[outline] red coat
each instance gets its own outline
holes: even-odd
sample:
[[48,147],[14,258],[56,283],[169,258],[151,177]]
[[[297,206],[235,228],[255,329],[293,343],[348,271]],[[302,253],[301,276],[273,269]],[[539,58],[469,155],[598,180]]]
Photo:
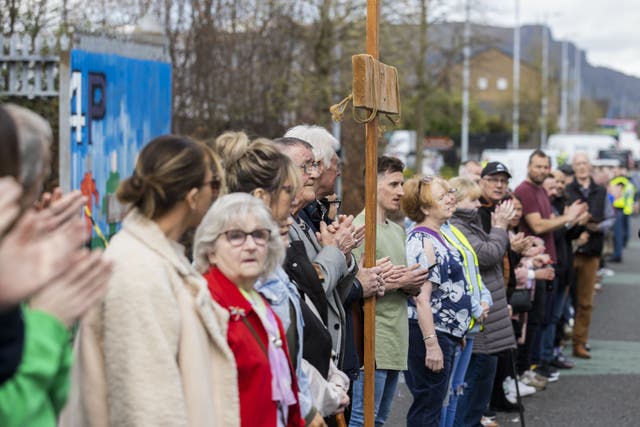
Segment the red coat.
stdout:
[[[238,385],[240,396],[241,427],[277,427],[277,409],[276,404],[271,398],[271,372],[268,358],[250,330],[242,320],[242,313],[257,333],[266,349],[268,345],[268,336],[257,313],[253,309],[251,305],[240,292],[237,287],[216,268],[211,268],[204,276],[207,280],[209,289],[214,300],[230,312],[227,336],[228,343],[235,356],[238,373]],[[274,313],[278,326],[289,365],[292,378],[293,395],[298,396],[298,389],[296,376],[290,361],[286,340],[286,336],[279,318]],[[301,427],[305,425],[304,419],[301,417],[299,403],[297,402],[289,407],[287,427]],[[271,309],[266,302],[267,310]]]

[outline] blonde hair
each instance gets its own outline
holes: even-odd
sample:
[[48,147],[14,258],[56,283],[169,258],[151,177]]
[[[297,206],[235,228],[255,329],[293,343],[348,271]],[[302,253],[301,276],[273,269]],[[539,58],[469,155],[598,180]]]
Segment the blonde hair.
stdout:
[[468,197],[470,200],[474,200],[479,199],[482,194],[482,191],[479,185],[475,182],[467,178],[463,177],[455,177],[449,180],[449,185],[456,190],[455,196],[456,204]]
[[226,167],[246,149],[250,143],[250,140],[246,133],[242,131],[226,131],[214,140],[210,140],[205,143],[220,157],[222,164]]
[[241,192],[250,193],[258,188],[262,188],[272,195],[278,194],[288,179],[291,183],[293,191],[297,191],[301,184],[301,179],[297,168],[289,157],[278,150],[270,140],[260,138],[243,147],[236,149],[226,166],[226,176],[227,186],[230,192]]

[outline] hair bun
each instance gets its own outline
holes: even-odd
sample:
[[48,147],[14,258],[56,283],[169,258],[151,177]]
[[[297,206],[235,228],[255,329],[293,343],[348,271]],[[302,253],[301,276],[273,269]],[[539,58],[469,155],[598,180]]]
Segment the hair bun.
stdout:
[[232,131],[227,131],[215,139],[213,150],[221,157],[224,164],[227,165],[231,165],[236,162],[248,151],[251,144],[247,134],[241,131],[236,132]]
[[137,171],[134,170],[133,174],[128,178],[122,181],[117,191],[117,196],[121,202],[126,203],[135,204],[141,200],[150,189],[146,180],[138,175]]

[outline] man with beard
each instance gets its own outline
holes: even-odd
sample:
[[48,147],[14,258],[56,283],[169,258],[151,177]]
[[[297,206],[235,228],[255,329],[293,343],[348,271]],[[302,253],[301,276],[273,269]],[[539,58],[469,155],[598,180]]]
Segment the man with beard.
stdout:
[[[532,235],[540,237],[544,242],[546,252],[549,256],[552,264],[557,263],[557,257],[553,231],[564,227],[569,228],[576,223],[579,216],[586,211],[586,205],[578,200],[564,209],[562,215],[554,216],[549,198],[542,185],[550,170],[550,159],[542,150],[535,150],[529,158],[527,178],[516,189],[514,193],[522,203],[523,213],[520,228],[526,235]],[[526,341],[519,355],[519,362],[521,366],[530,364],[539,360],[540,355],[541,339],[538,328],[544,317],[546,293],[553,291],[552,283],[553,277],[548,280],[536,280],[535,295],[532,309],[528,316]],[[537,373],[546,377],[551,381],[556,381],[559,375],[556,369],[546,364],[536,367]]]

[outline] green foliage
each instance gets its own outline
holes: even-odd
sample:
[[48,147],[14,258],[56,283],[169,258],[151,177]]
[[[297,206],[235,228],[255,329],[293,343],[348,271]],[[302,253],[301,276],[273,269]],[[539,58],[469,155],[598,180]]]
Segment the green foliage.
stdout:
[[457,176],[457,169],[452,166],[448,165],[444,165],[440,170],[440,174],[443,178],[448,179],[452,178],[456,176]]
[[[444,135],[448,136],[459,135],[462,117],[462,99],[461,95],[454,95],[441,88],[434,88],[427,97],[425,112],[425,133],[428,135]],[[471,133],[481,133],[489,131],[490,118],[488,118],[485,112],[480,108],[476,102],[470,100],[469,111],[469,118],[470,124],[469,128]],[[405,101],[403,105],[403,128],[411,129],[415,128],[415,106],[418,99],[414,96]]]

